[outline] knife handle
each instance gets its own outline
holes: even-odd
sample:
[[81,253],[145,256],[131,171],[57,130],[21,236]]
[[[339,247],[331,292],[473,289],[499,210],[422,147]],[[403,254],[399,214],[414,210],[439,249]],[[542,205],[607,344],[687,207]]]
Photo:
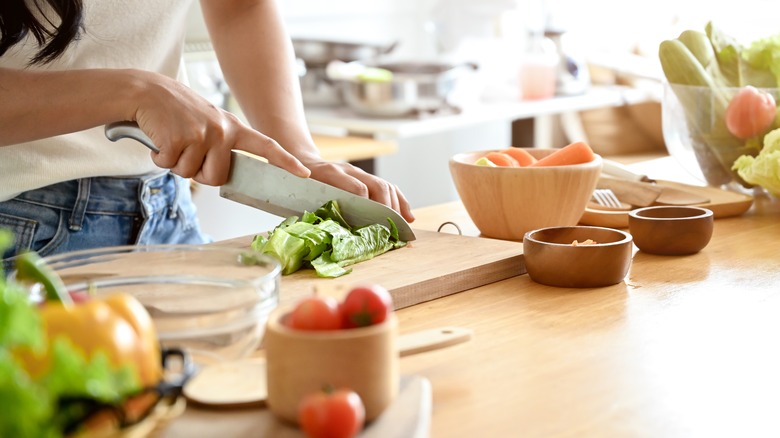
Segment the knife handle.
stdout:
[[105,127],[105,136],[110,140],[115,142],[116,141],[123,138],[128,138],[133,139],[143,144],[151,150],[158,153],[161,151],[159,149],[154,143],[140,128],[136,122],[130,121],[121,121],[107,124]]
[[612,160],[606,159],[601,160],[603,164],[602,171],[603,173],[617,178],[633,181],[646,182],[656,182],[647,176],[638,174],[635,173],[622,164]]

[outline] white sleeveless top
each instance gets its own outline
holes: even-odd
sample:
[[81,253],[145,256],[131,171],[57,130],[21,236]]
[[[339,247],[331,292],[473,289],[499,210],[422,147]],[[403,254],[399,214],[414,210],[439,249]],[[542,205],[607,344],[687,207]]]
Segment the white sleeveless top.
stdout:
[[[0,67],[36,70],[54,70],[104,68],[135,68],[158,72],[172,78],[183,78],[181,54],[188,12],[192,0],[84,0],[84,30],[79,40],[73,42],[62,56],[51,63],[27,67],[28,61],[39,48],[31,35],[0,57]],[[139,143],[126,139],[113,143],[105,138],[103,125],[88,130],[26,143],[0,147],[0,201],[7,200],[25,191],[68,180],[96,176],[129,176],[160,172],[151,160],[148,149]],[[74,107],[70,111],[88,111],[91,109]]]

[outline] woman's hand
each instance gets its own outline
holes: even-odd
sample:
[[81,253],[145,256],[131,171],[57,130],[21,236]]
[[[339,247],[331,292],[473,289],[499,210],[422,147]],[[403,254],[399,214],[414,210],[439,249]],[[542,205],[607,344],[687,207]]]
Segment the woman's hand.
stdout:
[[143,78],[142,92],[134,117],[140,127],[160,149],[159,153],[152,152],[152,159],[158,167],[169,169],[176,174],[204,184],[217,186],[226,183],[229,173],[232,149],[243,150],[266,158],[271,163],[301,177],[307,177],[311,173],[295,157],[284,149],[273,139],[245,125],[234,115],[215,106],[181,83],[162,76],[143,72],[138,72]]
[[410,223],[414,220],[410,205],[406,198],[398,187],[349,163],[343,163],[323,161],[306,162],[307,167],[311,170],[311,177],[325,183],[358,195],[366,197],[390,207],[397,211]]

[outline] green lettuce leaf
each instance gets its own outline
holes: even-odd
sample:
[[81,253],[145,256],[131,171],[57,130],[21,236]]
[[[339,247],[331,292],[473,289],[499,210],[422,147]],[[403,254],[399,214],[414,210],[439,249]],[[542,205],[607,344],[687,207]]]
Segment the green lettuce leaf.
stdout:
[[734,38],[726,34],[710,22],[706,26],[706,33],[712,44],[718,63],[720,72],[723,77],[725,83],[733,87],[739,87],[750,85],[760,88],[777,87],[780,76],[772,71],[771,52],[777,49],[775,37],[763,39],[752,43],[750,48],[746,49]]
[[251,245],[253,249],[259,252],[268,254],[278,259],[282,267],[282,274],[287,275],[297,271],[302,266],[304,259],[308,253],[308,249],[304,240],[287,233],[284,228],[280,226],[273,231],[267,239],[255,239]]
[[756,86],[773,87],[780,87],[780,34],[774,36],[763,38],[753,42],[744,50],[742,55],[746,62],[756,71],[761,73],[761,76],[752,78],[755,82]]
[[748,155],[741,156],[734,162],[733,169],[748,183],[760,186],[764,188],[775,196],[780,196],[780,129],[775,129],[764,136],[764,146],[760,153],[755,157]]
[[345,269],[346,266],[370,259],[387,251],[407,245],[399,240],[398,229],[392,220],[388,218],[388,225],[374,224],[358,228],[352,227],[344,218],[336,201],[330,201],[313,212],[305,212],[300,220],[294,216],[286,219],[265,236],[259,235],[255,237],[251,245],[254,250],[274,256],[281,262],[283,275],[288,275],[302,268],[313,268],[320,277],[333,278],[348,274],[352,269]]

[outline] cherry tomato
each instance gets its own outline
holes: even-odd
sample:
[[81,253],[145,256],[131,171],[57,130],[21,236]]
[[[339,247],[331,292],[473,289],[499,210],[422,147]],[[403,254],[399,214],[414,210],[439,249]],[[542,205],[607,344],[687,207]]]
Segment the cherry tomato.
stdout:
[[347,389],[340,389],[334,390],[326,388],[325,390],[315,392],[304,397],[299,405],[298,416],[299,423],[306,436],[313,438],[351,438],[358,434],[363,428],[365,419],[365,408],[359,395],[354,391]]
[[730,133],[736,137],[743,140],[762,134],[770,128],[775,119],[777,109],[775,100],[773,96],[765,91],[759,90],[752,86],[746,86],[739,90],[729,103],[726,113],[726,125]]
[[338,301],[332,297],[310,296],[298,302],[286,321],[287,325],[292,328],[302,330],[336,330],[342,328],[342,319]]
[[343,327],[348,328],[363,327],[383,322],[393,309],[392,298],[391,294],[383,287],[378,285],[365,285],[363,286],[358,286],[350,290],[341,304],[341,312],[343,316]]

